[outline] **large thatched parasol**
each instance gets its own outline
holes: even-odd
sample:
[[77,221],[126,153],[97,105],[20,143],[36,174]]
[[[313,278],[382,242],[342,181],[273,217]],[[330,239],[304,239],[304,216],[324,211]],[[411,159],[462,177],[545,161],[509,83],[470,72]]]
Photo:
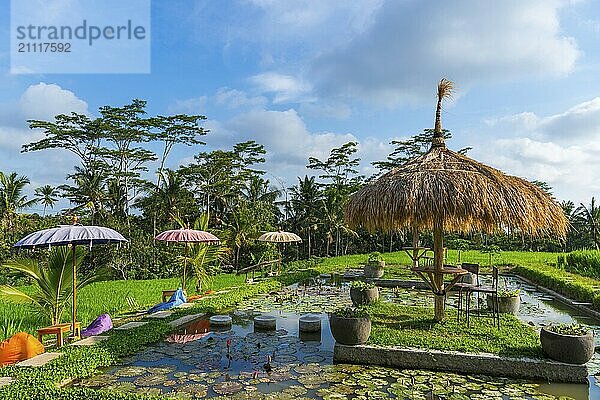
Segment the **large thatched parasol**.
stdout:
[[438,321],[444,319],[443,244],[443,232],[448,231],[467,233],[475,231],[494,232],[508,230],[532,236],[556,235],[562,237],[566,234],[567,222],[561,207],[543,190],[526,180],[506,174],[446,148],[441,125],[441,101],[452,94],[453,82],[442,79],[438,86],[435,128],[431,146],[427,153],[385,174],[353,195],[346,209],[346,220],[352,226],[361,225],[371,230],[379,229],[389,231],[408,228],[415,230],[432,229],[434,234],[434,281],[436,289],[435,316]]

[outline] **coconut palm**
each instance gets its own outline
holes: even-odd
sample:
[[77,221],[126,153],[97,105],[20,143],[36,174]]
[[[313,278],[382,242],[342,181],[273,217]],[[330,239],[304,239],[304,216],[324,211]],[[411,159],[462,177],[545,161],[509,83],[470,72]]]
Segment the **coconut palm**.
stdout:
[[56,188],[50,185],[45,185],[40,187],[35,190],[35,194],[38,202],[44,206],[43,212],[43,216],[45,216],[47,206],[48,207],[52,208],[58,200],[59,192],[58,188]]
[[[36,260],[26,259],[8,262],[3,266],[9,269],[21,272],[32,278],[35,288],[32,294],[26,293],[15,287],[4,285],[0,286],[0,298],[13,302],[29,304],[48,316],[52,324],[60,323],[64,311],[72,297],[73,289],[73,257],[72,248],[67,246],[53,248],[49,254],[47,265],[40,265]],[[77,290],[96,280],[100,275],[96,275],[77,280]],[[84,260],[85,251],[83,247],[78,246],[75,255],[77,268]]]
[[582,202],[575,212],[576,217],[579,223],[589,234],[592,240],[596,250],[600,250],[600,207],[596,204],[594,196],[592,197],[590,205],[586,207]]
[[14,223],[18,211],[32,206],[37,203],[37,199],[28,200],[27,195],[23,194],[24,189],[30,182],[26,176],[19,176],[15,171],[7,175],[0,171],[0,215],[7,234],[8,233],[9,241],[12,234]]

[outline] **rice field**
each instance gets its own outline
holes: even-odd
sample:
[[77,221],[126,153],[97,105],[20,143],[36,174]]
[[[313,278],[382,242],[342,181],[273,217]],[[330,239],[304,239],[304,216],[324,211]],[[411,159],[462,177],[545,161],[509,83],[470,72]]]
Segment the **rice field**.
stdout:
[[[107,313],[113,316],[138,309],[144,309],[160,302],[162,290],[174,289],[180,286],[180,278],[171,278],[167,279],[103,281],[88,285],[78,292],[78,319],[84,326],[101,314]],[[16,304],[3,301],[0,305],[0,341],[20,331],[35,333],[36,329],[43,326],[49,325],[49,319],[42,315],[36,310],[26,305]],[[215,277],[210,288],[216,290],[228,287],[239,286],[244,283],[244,276],[236,276],[232,274],[224,274]],[[68,309],[62,317],[65,322],[70,321],[71,313]],[[32,287],[23,287],[25,291],[30,291]]]
[[[161,290],[173,289],[179,286],[179,277],[169,279],[104,281],[91,284],[78,292],[78,318],[84,326],[104,312],[114,316],[138,309],[145,309],[161,301]],[[34,309],[24,305],[5,302],[0,302],[0,341],[20,331],[34,333],[37,328],[48,325],[50,321]],[[492,257],[492,263],[496,265],[518,264],[523,265],[552,265],[556,263],[558,253],[526,252],[502,252]],[[382,254],[386,262],[385,278],[411,278],[411,273],[407,267],[410,263],[410,259],[404,251]],[[362,254],[328,258],[323,260],[317,268],[320,272],[327,273],[344,271],[348,268],[355,268],[366,261],[367,255]],[[244,285],[244,276],[236,276],[232,274],[224,274],[215,277],[211,285],[211,290]],[[483,266],[489,265],[489,255],[478,251],[461,251],[461,262],[476,262]],[[458,251],[448,249],[447,263],[458,263]],[[63,316],[64,321],[70,321],[70,309]],[[25,288],[25,290],[31,290],[30,286]]]

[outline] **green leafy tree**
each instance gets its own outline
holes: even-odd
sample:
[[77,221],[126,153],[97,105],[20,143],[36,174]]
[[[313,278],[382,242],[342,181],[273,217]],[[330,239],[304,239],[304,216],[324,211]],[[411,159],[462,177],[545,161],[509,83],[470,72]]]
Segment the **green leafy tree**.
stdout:
[[[385,172],[405,164],[409,161],[424,154],[429,150],[435,129],[425,129],[420,133],[412,136],[408,139],[402,140],[394,140],[389,143],[395,146],[395,149],[387,157],[386,161],[378,161],[371,163],[381,171]],[[443,129],[442,131],[445,139],[450,139],[452,135],[449,130]],[[461,154],[466,154],[472,148],[466,147],[457,152]]]

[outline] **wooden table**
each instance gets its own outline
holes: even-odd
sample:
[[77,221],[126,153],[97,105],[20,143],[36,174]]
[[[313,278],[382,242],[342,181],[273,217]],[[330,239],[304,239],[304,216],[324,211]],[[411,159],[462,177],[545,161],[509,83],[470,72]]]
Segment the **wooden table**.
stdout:
[[[64,338],[65,334],[71,331],[72,323],[64,323],[62,324],[58,324],[51,326],[42,328],[37,330],[38,336],[38,340],[42,343],[43,335],[57,335],[57,347],[62,347],[64,343]],[[81,330],[79,322],[76,322],[74,336],[79,338]]]
[[403,247],[402,250],[404,250],[413,262],[413,266],[416,268],[418,267],[418,263],[421,258],[428,252],[426,251],[430,251],[432,249],[425,247]]
[[411,270],[421,277],[428,285],[432,291],[436,294],[445,294],[445,291],[450,290],[460,279],[464,275],[468,273],[468,271],[464,269],[452,266],[446,266],[440,271],[444,275],[453,275],[454,277],[451,282],[446,285],[444,283],[444,288],[438,288],[435,282],[434,278],[436,271],[434,267],[420,267],[412,268]]

